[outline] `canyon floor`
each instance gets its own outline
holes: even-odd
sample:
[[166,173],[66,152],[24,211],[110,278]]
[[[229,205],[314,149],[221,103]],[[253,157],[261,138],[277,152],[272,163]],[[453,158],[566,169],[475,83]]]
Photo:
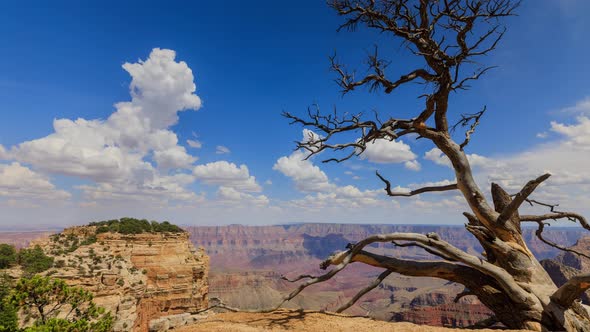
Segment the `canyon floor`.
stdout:
[[[308,311],[281,310],[270,313],[250,313],[238,312],[213,314],[199,323],[174,330],[174,332],[203,332],[207,331],[228,332],[288,331],[314,332],[359,331],[384,331],[407,332],[440,332],[467,331],[469,330],[427,326],[421,326],[410,323],[391,323],[364,317],[358,317],[329,313],[323,313]],[[496,329],[478,329],[477,331],[483,332],[502,331]]]

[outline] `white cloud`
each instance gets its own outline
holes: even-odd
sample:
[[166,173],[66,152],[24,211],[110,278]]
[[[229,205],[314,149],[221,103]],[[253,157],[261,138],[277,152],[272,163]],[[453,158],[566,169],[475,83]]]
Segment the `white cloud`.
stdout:
[[217,192],[217,197],[221,202],[233,204],[252,204],[262,206],[269,205],[269,199],[264,195],[253,195],[237,191],[236,189],[230,187],[220,186]]
[[69,199],[71,195],[67,192],[56,188],[47,178],[33,171],[17,162],[9,164],[0,164],[0,196],[12,198],[39,200],[64,200]]
[[192,156],[187,153],[185,148],[177,145],[165,150],[161,151],[154,151],[154,158],[159,168],[166,170],[168,169],[189,168],[197,159],[196,157]]
[[[179,146],[177,135],[168,128],[178,122],[178,111],[201,108],[201,100],[196,94],[193,73],[184,61],[175,61],[175,51],[156,48],[152,50],[147,60],[124,64],[123,68],[131,75],[130,92],[132,100],[115,104],[115,111],[106,120],[68,119],[55,119],[53,123],[54,132],[46,137],[24,142],[11,149],[11,157],[20,162],[30,164],[35,168],[50,173],[64,174],[94,181],[97,185],[91,184],[80,186],[87,196],[98,197],[136,193],[140,195],[156,188],[163,200],[181,198],[194,199],[184,188],[179,196],[179,183],[171,184],[179,177],[167,177],[168,169],[188,169],[198,159],[188,154],[183,146]],[[158,168],[149,161],[150,155]]]
[[319,167],[314,165],[311,161],[305,160],[306,154],[300,151],[295,151],[289,156],[284,156],[278,159],[273,168],[293,180],[298,190],[304,192],[323,192],[328,191],[334,188],[334,185],[329,182],[327,176]]
[[561,136],[555,140],[535,146],[528,150],[520,153],[492,158],[485,158],[485,162],[475,171],[476,179],[484,188],[492,182],[496,182],[512,194],[518,192],[526,182],[545,173],[552,173],[551,177],[540,186],[533,194],[534,198],[552,203],[560,203],[560,210],[570,210],[582,212],[590,212],[590,189],[590,170],[588,166],[590,162],[590,119],[584,116],[579,116],[574,124],[566,124],[555,122],[551,122],[551,130]]
[[0,144],[0,160],[5,160],[9,159],[9,158],[8,154],[6,150],[2,144]]
[[196,110],[201,107],[201,99],[195,94],[196,88],[192,71],[184,61],[175,62],[176,53],[172,50],[154,48],[146,61],[140,60],[136,63],[126,63],[122,66],[132,77],[130,88],[133,105],[139,107],[143,116],[147,117],[152,128],[167,128],[177,123],[178,119],[177,112],[191,109]]
[[551,122],[551,130],[564,136],[568,140],[563,144],[572,145],[577,145],[578,148],[586,149],[590,149],[590,119],[585,116],[579,116],[577,119],[577,123],[572,125],[568,125],[555,122]]
[[188,145],[192,148],[199,149],[202,147],[202,143],[200,141],[196,140],[193,140],[189,139],[186,141]]
[[410,146],[401,141],[392,141],[382,139],[367,143],[366,149],[360,157],[362,159],[367,159],[372,162],[377,163],[398,163],[411,162],[415,160],[417,156],[411,151]]
[[561,112],[568,113],[579,114],[583,114],[587,115],[590,114],[590,96],[587,97],[579,101],[575,104],[571,106],[561,109]]
[[[436,164],[444,166],[451,167],[451,163],[447,156],[443,154],[441,150],[437,148],[433,148],[425,153],[424,158],[428,160],[432,161]],[[467,154],[467,158],[469,162],[472,167],[489,166],[494,162],[492,159],[476,154]]]
[[351,210],[362,209],[379,205],[383,207],[389,207],[396,202],[382,200],[382,194],[380,190],[368,190],[362,191],[353,186],[349,185],[348,186],[336,187],[333,191],[325,193],[319,192],[319,193],[307,195],[302,198],[289,201],[288,205],[299,209],[310,210],[317,210],[328,211],[325,209]]
[[84,197],[87,201],[102,200],[145,201],[158,202],[165,204],[178,201],[197,203],[205,201],[204,194],[198,194],[187,189],[186,186],[193,182],[194,178],[192,175],[179,173],[174,175],[157,177],[150,181],[146,181],[140,185],[129,183],[101,183],[97,185],[81,185],[76,188],[84,190]]
[[416,160],[411,160],[413,161],[406,161],[404,164],[404,165],[407,169],[415,171],[419,171],[421,168],[421,167],[420,163]]
[[[284,156],[278,159],[273,168],[291,179],[294,183],[297,190],[304,193],[309,193],[304,198],[290,200],[285,204],[293,208],[308,210],[314,210],[327,208],[332,209],[356,209],[379,204],[390,204],[391,202],[382,200],[383,196],[381,190],[361,190],[356,187],[351,185],[339,186],[331,182],[325,172],[315,165],[309,159],[305,160],[307,153],[297,150],[288,156]],[[314,133],[305,129],[303,133],[304,139],[316,137]],[[351,171],[345,171],[345,174],[354,176],[353,179],[361,179],[353,174]],[[333,180],[338,183],[338,177]]]
[[223,146],[219,145],[217,146],[216,147],[216,154],[229,154],[231,152],[228,147]]
[[196,166],[193,170],[193,175],[198,179],[208,184],[212,184],[219,185],[235,189],[241,191],[257,192],[261,191],[261,188],[256,181],[255,177],[250,175],[247,165],[240,165],[239,167],[235,164],[224,161],[220,161]]

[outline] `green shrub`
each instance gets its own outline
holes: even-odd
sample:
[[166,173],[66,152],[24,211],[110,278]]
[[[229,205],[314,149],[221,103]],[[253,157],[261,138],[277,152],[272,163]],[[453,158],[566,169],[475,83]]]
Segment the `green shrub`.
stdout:
[[38,245],[31,249],[21,249],[18,254],[18,262],[21,266],[27,275],[39,273],[47,270],[54,265],[53,264],[54,259],[46,255],[43,251]]
[[139,219],[124,217],[126,218],[94,222],[92,222],[88,225],[97,227],[96,233],[112,232],[124,234],[156,233],[166,232],[177,233],[185,232],[181,228],[166,221],[161,223],[154,221],[150,222],[145,219]]
[[7,244],[4,243],[0,244],[0,269],[4,269],[9,267],[15,264],[17,260],[17,252],[14,246]]
[[1,274],[0,277],[0,332],[18,331],[18,324],[17,311],[14,305],[10,304],[8,297],[12,289],[13,283],[11,278],[6,274]]
[[90,235],[82,241],[81,245],[88,245],[93,244],[97,242],[97,238],[96,235]]
[[[8,302],[13,306],[25,310],[29,310],[30,318],[34,319],[32,326],[26,327],[23,332],[56,332],[60,331],[93,332],[107,332],[112,330],[113,322],[113,317],[102,308],[95,305],[92,293],[78,287],[70,287],[62,280],[36,275],[32,277],[20,279],[8,297]],[[63,312],[54,308],[62,308],[67,311]],[[72,311],[66,308],[73,307],[77,309]],[[17,327],[9,331],[18,331]]]

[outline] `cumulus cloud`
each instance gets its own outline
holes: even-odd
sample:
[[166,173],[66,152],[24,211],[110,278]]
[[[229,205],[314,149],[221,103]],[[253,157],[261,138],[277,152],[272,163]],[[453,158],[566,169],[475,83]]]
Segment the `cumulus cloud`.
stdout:
[[224,203],[237,204],[252,204],[262,206],[269,205],[269,199],[264,195],[254,195],[246,193],[241,192],[231,187],[220,186],[217,192],[217,197],[220,201]]
[[167,128],[177,123],[178,119],[177,112],[191,109],[196,110],[201,107],[201,99],[195,94],[196,88],[192,71],[184,61],[175,61],[176,53],[172,50],[155,48],[151,53],[148,59],[144,61],[140,60],[135,63],[126,63],[122,66],[132,77],[130,88],[132,99],[131,104],[140,108],[143,116],[148,119],[152,128]]
[[568,191],[570,197],[587,190],[587,186],[590,182],[590,170],[587,166],[590,161],[589,149],[590,151],[590,121],[587,117],[581,116],[576,119],[576,123],[569,125],[555,122],[551,122],[551,130],[560,135],[560,139],[544,144],[539,145],[527,151],[513,155],[496,158],[495,167],[484,168],[482,172],[488,177],[489,181],[497,182],[513,190],[518,190],[527,181],[544,173],[548,172],[554,175],[535,193],[554,189],[549,188],[555,186]]
[[185,148],[181,146],[174,146],[168,149],[156,151],[154,153],[154,158],[159,168],[166,170],[166,169],[189,168],[197,159],[196,157],[192,156],[187,153]]
[[[447,156],[443,154],[441,150],[437,148],[433,148],[425,153],[424,158],[433,162],[436,164],[444,166],[451,167],[451,163]],[[467,158],[469,162],[472,167],[489,166],[493,164],[494,160],[477,154],[467,154]]]
[[57,189],[50,181],[47,177],[33,171],[17,162],[13,162],[10,164],[0,164],[0,196],[21,199],[44,200],[64,200],[69,199],[71,195],[65,191]]
[[415,161],[417,156],[411,151],[410,146],[401,141],[391,141],[381,139],[366,144],[366,149],[360,157],[362,159],[366,159],[375,163],[402,163]]
[[[280,172],[291,179],[294,183],[297,190],[308,194],[305,197],[288,201],[286,204],[292,207],[308,210],[327,208],[356,208],[364,206],[371,206],[385,202],[378,198],[378,190],[361,190],[356,187],[351,185],[339,186],[331,182],[325,172],[323,171],[309,159],[305,160],[307,153],[297,150],[290,155],[279,158],[273,167],[273,169]],[[316,134],[308,130],[303,130],[304,141],[307,138],[314,139]],[[348,175],[354,175],[349,170],[344,173]]]
[[229,154],[231,152],[228,147],[223,146],[219,145],[217,146],[216,147],[216,154]]
[[324,192],[333,189],[334,185],[329,182],[328,177],[319,167],[314,165],[311,161],[305,160],[306,154],[300,151],[295,151],[290,155],[279,158],[272,169],[280,172],[291,179],[295,183],[297,190],[304,192]]
[[250,175],[247,165],[240,165],[239,168],[236,164],[225,161],[219,161],[197,166],[193,169],[193,174],[197,179],[209,184],[219,185],[241,191],[256,192],[261,192],[261,187],[256,181],[255,177]]
[[45,137],[24,142],[12,148],[10,154],[18,162],[30,164],[34,168],[48,173],[63,174],[96,182],[80,187],[88,197],[99,198],[115,196],[130,197],[134,194],[144,196],[151,192],[157,192],[162,199],[194,199],[194,194],[181,187],[187,184],[177,176],[168,176],[168,171],[174,169],[190,169],[197,158],[187,153],[186,149],[178,144],[178,136],[169,128],[178,122],[178,112],[200,109],[202,100],[195,94],[196,88],[192,71],[184,61],[175,61],[175,51],[155,48],[145,61],[140,60],[135,63],[126,63],[122,66],[131,76],[130,91],[131,101],[115,103],[115,111],[106,119],[54,119],[53,124],[54,132]]
[[[578,116],[576,124],[568,125],[560,123],[555,122],[551,122],[551,129],[552,131],[562,135],[568,140],[563,143],[571,146],[576,144],[577,148],[586,149],[590,149],[590,119],[585,116]],[[575,146],[571,147],[576,148]]]
[[102,200],[146,201],[165,203],[172,201],[182,201],[196,203],[203,202],[205,199],[204,194],[198,194],[185,188],[194,181],[193,175],[179,173],[174,175],[160,176],[145,182],[140,185],[130,185],[126,183],[119,183],[115,182],[109,183],[101,183],[97,185],[82,185],[76,187],[80,189],[84,191],[84,197],[87,201]]

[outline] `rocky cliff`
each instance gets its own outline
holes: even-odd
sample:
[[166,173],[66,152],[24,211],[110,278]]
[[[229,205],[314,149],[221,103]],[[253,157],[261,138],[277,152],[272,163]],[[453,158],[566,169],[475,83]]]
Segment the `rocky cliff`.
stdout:
[[[590,272],[590,259],[576,254],[572,252],[561,252],[559,255],[552,259],[548,259],[541,261],[542,266],[546,269],[553,280],[558,286],[562,285],[573,276],[582,273],[586,273]],[[581,238],[572,246],[569,248],[584,254],[590,256],[590,237],[586,236]],[[590,303],[590,290],[581,297],[582,303],[589,305]]]
[[149,326],[158,323],[153,329],[161,330],[166,329],[168,325],[162,326],[162,317],[176,317],[175,322],[177,326],[193,321],[189,313],[208,306],[208,281],[209,259],[202,248],[198,249],[189,241],[189,233],[147,233],[128,235],[107,232],[96,234],[96,227],[87,226],[69,228],[60,233],[41,240],[33,241],[30,245],[40,245],[48,255],[55,257],[55,267],[44,273],[65,280],[71,285],[80,286],[94,293],[96,303],[110,311],[115,317],[115,331],[148,331]]

